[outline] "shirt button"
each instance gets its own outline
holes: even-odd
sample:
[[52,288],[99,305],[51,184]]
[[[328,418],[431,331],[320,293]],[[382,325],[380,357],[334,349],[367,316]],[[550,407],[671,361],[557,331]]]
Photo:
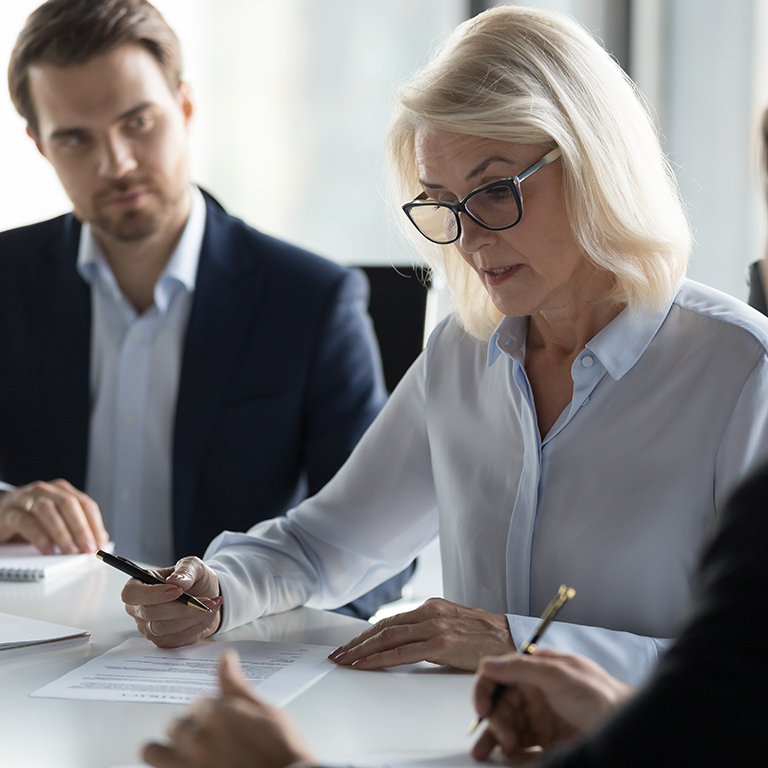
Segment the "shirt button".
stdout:
[[125,412],[123,415],[123,420],[125,424],[132,424],[136,421],[136,417],[134,413],[130,412]]
[[142,342],[144,338],[144,333],[140,330],[134,330],[131,335],[132,340],[136,343]]
[[132,497],[132,492],[128,489],[124,489],[121,493],[120,495],[122,500],[126,502],[130,500]]
[[593,358],[589,356],[586,356],[582,358],[581,362],[583,367],[588,368],[592,366],[594,362]]

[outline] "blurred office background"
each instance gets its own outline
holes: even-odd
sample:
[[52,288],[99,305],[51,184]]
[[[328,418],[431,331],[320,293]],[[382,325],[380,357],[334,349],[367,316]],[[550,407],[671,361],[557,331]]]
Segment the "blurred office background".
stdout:
[[[415,253],[390,226],[385,198],[383,141],[393,87],[427,59],[429,51],[462,19],[496,3],[478,0],[156,0],[156,4],[179,34],[198,108],[193,137],[193,177],[234,213],[255,226],[350,265],[412,265]],[[666,149],[677,170],[697,239],[689,275],[741,298],[746,296],[745,267],[763,253],[764,219],[756,137],[760,111],[768,101],[768,0],[547,0],[522,3],[561,10],[576,17],[598,36],[639,85],[655,111]],[[35,149],[3,88],[0,98],[0,228],[4,229],[59,214],[69,207],[52,171]],[[0,2],[0,57],[4,67],[17,32],[39,0]]]
[[[478,0],[154,0],[179,35],[197,105],[193,142],[193,177],[231,212],[258,228],[349,265],[406,270],[418,257],[391,225],[385,194],[384,139],[393,87],[427,60],[430,51],[458,22],[496,3]],[[556,9],[573,15],[594,33],[638,84],[652,108],[686,200],[696,240],[689,276],[745,300],[747,264],[763,256],[765,235],[763,183],[759,167],[758,127],[762,110],[768,103],[768,0],[551,0],[520,3]],[[0,99],[0,230],[58,215],[70,208],[52,170],[36,152],[4,89]],[[0,2],[0,56],[4,69],[16,35],[39,0]],[[431,301],[428,326],[446,309],[444,302]],[[432,574],[427,593],[432,592],[439,564],[435,558],[424,572]],[[397,318],[401,307],[386,298],[383,311]],[[407,331],[420,346],[422,326]]]

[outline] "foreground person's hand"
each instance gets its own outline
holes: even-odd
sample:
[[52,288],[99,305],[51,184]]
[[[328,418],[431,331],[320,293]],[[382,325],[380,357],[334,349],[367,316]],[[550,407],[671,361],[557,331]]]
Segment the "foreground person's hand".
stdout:
[[94,552],[107,544],[109,537],[104,527],[99,508],[95,501],[62,478],[49,482],[37,481],[8,491],[0,492],[0,542],[22,540],[30,542],[43,554],[52,554],[58,551],[67,554]]
[[187,715],[171,723],[168,729],[170,743],[165,745],[150,743],[143,748],[142,759],[156,768],[282,768],[296,762],[313,763],[314,758],[294,725],[284,713],[259,700],[251,690],[240,672],[236,653],[230,651],[222,659],[219,666],[220,695],[216,698],[200,699],[191,705]]
[[[223,602],[216,574],[197,557],[188,557],[180,560],[174,567],[155,569],[153,573],[168,583],[161,585],[147,585],[133,578],[125,584],[121,595],[127,613],[133,617],[140,632],[157,646],[167,648],[192,644],[209,636],[218,629],[220,618],[219,610]],[[208,613],[176,601],[183,591],[196,597],[214,613]]]
[[329,658],[336,663],[362,669],[372,669],[426,661],[472,671],[476,670],[481,657],[492,655],[500,655],[516,649],[505,616],[459,605],[440,598],[431,598],[415,610],[390,617],[379,622],[333,652]]
[[[531,655],[509,654],[503,657],[483,659],[480,664],[474,690],[474,703],[478,716],[487,718],[487,727],[473,748],[472,755],[479,760],[485,760],[498,744],[505,755],[512,756],[531,747],[548,747],[583,733],[598,723],[632,694],[633,689],[611,676],[597,664],[581,656],[565,655],[553,650],[542,649]],[[499,684],[507,686],[493,710],[492,698]]]

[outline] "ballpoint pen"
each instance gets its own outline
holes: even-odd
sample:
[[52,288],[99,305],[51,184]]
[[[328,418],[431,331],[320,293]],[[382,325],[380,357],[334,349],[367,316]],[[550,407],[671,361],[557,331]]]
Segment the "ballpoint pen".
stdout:
[[[548,626],[565,602],[574,597],[576,593],[575,589],[570,588],[563,584],[559,588],[558,593],[549,604],[542,615],[540,621],[531,638],[518,649],[518,654],[533,654],[536,650],[536,644],[540,639]],[[484,716],[473,720],[468,730],[469,735],[473,733],[484,719],[490,716],[504,693],[506,686],[498,683],[491,698],[491,704],[489,712]]]
[[[134,578],[146,584],[166,584],[168,583],[127,559],[100,550],[96,552],[96,557],[109,565]],[[186,593],[183,593],[175,599],[191,607],[208,612],[213,612],[196,598]]]

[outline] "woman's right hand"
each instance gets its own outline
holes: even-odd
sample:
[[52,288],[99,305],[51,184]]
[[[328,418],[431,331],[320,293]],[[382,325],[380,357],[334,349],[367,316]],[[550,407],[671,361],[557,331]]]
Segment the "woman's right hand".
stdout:
[[[474,691],[474,703],[478,716],[486,718],[487,728],[473,747],[472,755],[479,760],[485,760],[498,744],[505,755],[512,756],[532,747],[548,747],[583,733],[600,721],[633,694],[633,689],[608,674],[602,667],[582,656],[565,655],[553,650],[543,649],[529,655],[516,653],[482,660],[479,666]],[[507,687],[494,708],[491,703],[498,684]]]
[[[140,632],[157,646],[167,648],[192,644],[209,636],[218,629],[220,622],[220,608],[223,603],[216,574],[197,557],[187,557],[178,561],[174,567],[157,569],[152,572],[168,583],[160,585],[149,585],[132,578],[125,584],[121,595],[127,613],[133,617]],[[195,596],[213,612],[207,613],[176,600],[184,592]]]

